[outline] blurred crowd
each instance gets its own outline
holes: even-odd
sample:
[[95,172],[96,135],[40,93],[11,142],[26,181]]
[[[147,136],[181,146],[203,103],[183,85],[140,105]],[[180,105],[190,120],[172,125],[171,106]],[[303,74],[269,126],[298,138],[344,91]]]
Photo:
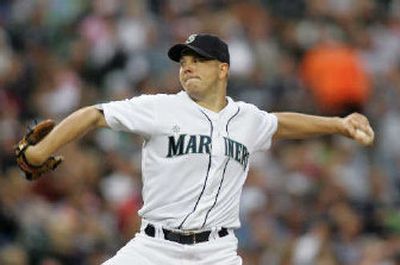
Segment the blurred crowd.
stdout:
[[33,121],[51,118],[59,121],[77,108],[102,102],[133,97],[145,93],[174,93],[181,90],[177,76],[178,66],[167,58],[166,52],[171,44],[183,41],[193,32],[216,33],[229,43],[231,58],[231,76],[228,93],[235,99],[250,102],[267,111],[293,111],[324,115],[344,115],[356,111],[367,114],[376,132],[376,143],[367,149],[343,137],[323,137],[302,141],[283,141],[274,143],[270,151],[255,156],[243,191],[241,205],[241,228],[236,231],[239,241],[239,251],[246,265],[400,265],[400,0],[134,0],[1,0],[0,5],[0,265],[96,265],[110,257],[138,231],[140,220],[136,212],[141,206],[140,151],[142,140],[136,136],[104,130],[95,131],[62,149],[65,161],[57,171],[35,182],[26,181],[16,167],[13,146]]

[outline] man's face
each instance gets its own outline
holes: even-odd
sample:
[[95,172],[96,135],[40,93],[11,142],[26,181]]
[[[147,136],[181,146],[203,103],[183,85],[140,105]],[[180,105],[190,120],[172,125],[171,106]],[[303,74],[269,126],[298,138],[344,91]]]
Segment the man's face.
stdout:
[[210,60],[202,57],[194,53],[190,53],[181,55],[180,64],[180,69],[179,76],[181,84],[185,91],[192,96],[196,98],[199,96],[206,96],[207,94],[212,92],[213,88],[216,89],[216,84],[221,78],[221,65],[222,63],[216,60]]

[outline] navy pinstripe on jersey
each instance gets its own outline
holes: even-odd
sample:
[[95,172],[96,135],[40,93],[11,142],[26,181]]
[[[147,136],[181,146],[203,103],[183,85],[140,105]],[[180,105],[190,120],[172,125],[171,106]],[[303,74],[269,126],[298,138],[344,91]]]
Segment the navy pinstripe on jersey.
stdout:
[[[225,175],[226,169],[230,160],[229,156],[228,158],[227,156],[223,171],[221,179],[216,196],[215,197],[213,205],[211,206],[209,210],[208,210],[203,223],[202,226],[203,229],[205,225],[208,217],[211,211],[215,206],[217,202],[220,191],[221,190]],[[229,137],[229,124],[233,119],[236,115],[237,116],[240,110],[240,107],[238,107],[238,109],[234,115],[227,121],[226,128],[225,126],[227,136]]]
[[[188,214],[186,216],[179,226],[178,225],[178,229],[181,229],[183,225],[186,221],[188,217],[196,211],[198,205],[200,200],[204,193],[206,185],[208,180],[209,174],[211,168],[212,156],[211,151],[209,154],[209,160],[206,175],[202,188],[201,192],[198,198],[192,211]],[[210,124],[210,137],[212,140],[213,132],[213,124],[211,120],[206,113],[202,110],[201,111],[205,117],[206,117]],[[212,148],[212,142],[211,144],[211,150]]]

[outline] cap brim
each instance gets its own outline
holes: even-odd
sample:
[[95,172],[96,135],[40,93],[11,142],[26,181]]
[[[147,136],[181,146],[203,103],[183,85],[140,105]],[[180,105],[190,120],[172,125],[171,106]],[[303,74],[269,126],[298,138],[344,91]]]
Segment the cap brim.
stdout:
[[181,54],[184,49],[188,49],[194,52],[199,55],[208,59],[215,59],[214,57],[202,50],[189,44],[176,44],[169,49],[168,53],[168,57],[172,60],[178,62],[180,61]]

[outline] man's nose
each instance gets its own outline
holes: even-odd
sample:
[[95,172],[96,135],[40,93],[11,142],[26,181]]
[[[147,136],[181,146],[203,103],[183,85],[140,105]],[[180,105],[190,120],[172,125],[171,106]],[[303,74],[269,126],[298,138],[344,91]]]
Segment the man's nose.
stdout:
[[194,64],[189,62],[187,63],[183,66],[183,69],[184,73],[191,73],[193,71],[194,65]]

